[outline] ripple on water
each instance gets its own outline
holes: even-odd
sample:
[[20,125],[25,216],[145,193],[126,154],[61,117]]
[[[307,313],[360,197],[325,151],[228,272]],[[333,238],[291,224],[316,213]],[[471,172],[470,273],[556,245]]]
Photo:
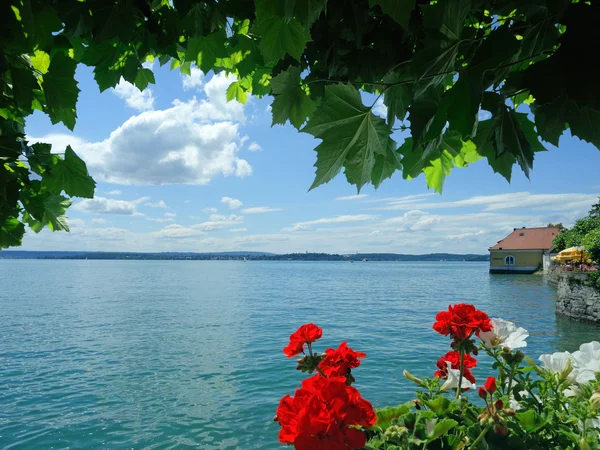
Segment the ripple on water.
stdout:
[[419,376],[430,375],[439,356],[447,351],[447,340],[430,330],[436,312],[455,302],[468,301],[494,315],[513,320],[531,332],[529,352],[535,357],[543,352],[574,349],[597,336],[598,329],[554,316],[554,291],[538,276],[489,276],[486,263],[370,263],[365,264],[270,262],[77,261],[34,261],[0,260],[0,273],[12,282],[3,284],[0,299],[0,448],[147,448],[262,449],[277,448],[277,425],[271,420],[281,395],[292,392],[303,377],[281,351],[289,334],[301,324],[311,320],[325,329],[320,350],[344,341],[369,355],[356,373],[358,389],[377,406],[407,400],[413,388],[401,375],[405,367]]

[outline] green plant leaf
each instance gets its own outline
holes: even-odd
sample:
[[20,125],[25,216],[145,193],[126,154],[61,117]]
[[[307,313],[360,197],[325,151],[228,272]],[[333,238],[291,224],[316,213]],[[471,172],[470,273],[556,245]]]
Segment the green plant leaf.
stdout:
[[437,439],[439,438],[458,425],[458,421],[451,419],[443,419],[437,423],[434,427],[433,432],[429,435],[429,439]]
[[528,411],[516,413],[515,417],[524,430],[529,433],[533,433],[546,425],[546,421],[542,420],[540,416],[533,410],[528,410]]
[[137,71],[134,83],[137,88],[141,91],[145,90],[149,84],[155,84],[155,77],[153,71],[144,67]]
[[560,138],[567,127],[565,101],[562,97],[551,103],[539,105],[533,102],[532,111],[535,117],[535,124],[541,138],[558,147]]
[[580,106],[572,105],[569,111],[569,116],[568,121],[573,135],[596,146],[600,150],[600,111],[595,108],[587,106]]
[[67,222],[67,217],[65,213],[68,207],[71,205],[72,201],[60,195],[51,195],[46,198],[43,203],[44,211],[43,216],[41,221],[49,227],[53,231],[70,231]]
[[385,179],[390,178],[396,170],[402,170],[401,156],[396,150],[396,143],[390,137],[388,145],[385,155],[377,154],[375,156],[375,162],[371,177],[371,181],[375,188],[378,188]]
[[226,58],[228,55],[225,44],[227,37],[224,30],[220,30],[208,35],[194,38],[188,41],[185,55],[185,59],[189,61],[195,61],[198,67],[206,74],[213,68],[218,58]]
[[409,414],[414,406],[414,403],[408,402],[403,404],[396,407],[388,407],[376,410],[376,414],[377,420],[375,426],[384,429],[388,427],[391,424],[392,420]]
[[48,71],[43,80],[43,88],[45,92],[46,102],[46,110],[53,124],[61,122],[70,129],[73,130],[76,119],[76,107],[78,96],[80,90],[77,86],[77,82],[74,77],[77,64],[73,59],[69,57],[64,53],[58,52],[52,58]]
[[327,5],[327,0],[296,0],[294,7],[294,14],[297,20],[307,28],[313,24],[326,9]]
[[243,104],[246,102],[248,95],[248,91],[244,89],[239,81],[234,81],[236,82],[231,83],[229,87],[227,88],[226,93],[226,97],[227,101],[237,100],[238,102]]
[[[396,84],[396,85],[387,86],[384,92],[384,97],[383,102],[387,107],[387,122],[389,126],[393,126],[396,119],[404,120],[408,111],[408,108],[412,100],[412,87],[409,85]],[[403,73],[393,72],[384,77],[383,82],[389,84],[407,82],[410,78]]]
[[34,90],[40,89],[40,87],[37,80],[30,70],[12,67],[11,70],[11,75],[13,87],[13,93],[14,99],[18,106],[20,108],[28,113],[32,111],[32,104],[34,100]]
[[261,17],[257,21],[255,33],[262,36],[260,47],[263,55],[267,64],[276,62],[283,58],[287,54],[299,61],[308,41],[310,40],[310,35],[298,20],[294,19],[287,21],[283,18],[272,14]]
[[477,134],[473,137],[473,141],[480,155],[487,158],[489,164],[495,173],[502,175],[509,183],[512,175],[512,166],[516,163],[516,159],[512,154],[508,152],[498,155],[494,147],[494,129],[492,119],[489,119],[478,123]]
[[346,169],[346,178],[359,189],[369,181],[374,167],[376,154],[385,154],[388,144],[388,139],[391,133],[384,120],[374,115],[369,108],[363,105],[358,91],[352,85],[339,84],[326,86],[325,91],[325,100],[302,130],[324,141],[317,148],[316,176],[311,189],[329,181],[339,172],[343,165]]
[[11,217],[9,216],[0,221],[0,248],[6,248],[21,245],[22,239],[25,232],[25,228],[23,224],[15,217]]
[[282,72],[271,80],[271,89],[274,96],[274,100],[272,104],[273,125],[278,124],[285,124],[288,119],[292,125],[298,129],[303,125],[307,118],[312,115],[316,107],[315,103],[301,86],[301,81],[300,77],[301,71],[300,67],[291,65],[288,69]]
[[42,185],[55,194],[60,194],[63,190],[67,195],[88,198],[93,198],[96,182],[89,176],[85,162],[77,156],[70,146],[67,145],[64,159],[57,159],[52,167],[50,171],[44,172]]
[[30,56],[30,60],[33,68],[43,74],[47,73],[50,65],[50,56],[45,52],[40,50],[36,50],[33,55]]
[[376,5],[379,5],[384,13],[388,15],[406,29],[408,29],[409,21],[412,12],[415,8],[416,4],[416,0],[369,0],[370,7],[372,8]]

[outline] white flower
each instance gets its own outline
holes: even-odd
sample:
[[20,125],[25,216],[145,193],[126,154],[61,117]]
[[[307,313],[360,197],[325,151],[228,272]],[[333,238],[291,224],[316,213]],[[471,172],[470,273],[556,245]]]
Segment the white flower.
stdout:
[[508,321],[498,318],[492,318],[491,323],[493,328],[489,332],[480,332],[480,337],[483,341],[485,346],[488,348],[507,347],[511,350],[526,347],[527,345],[525,340],[529,335],[528,331],[521,327],[517,328],[513,322]]
[[[459,384],[460,371],[452,368],[452,364],[450,362],[446,362],[447,368],[447,378],[441,389],[443,393],[450,389],[456,389]],[[475,389],[476,385],[472,383],[463,376],[461,384],[461,389]]]
[[552,354],[544,354],[539,357],[539,359],[542,363],[543,367],[551,372],[558,374],[559,380],[566,381],[570,384],[574,383],[579,375],[579,370],[574,367],[575,360],[570,352],[556,352]]
[[596,379],[596,374],[600,373],[600,342],[593,341],[581,345],[579,350],[574,352],[572,355],[574,359],[574,366],[578,369],[579,373],[577,381],[580,383],[584,384]]

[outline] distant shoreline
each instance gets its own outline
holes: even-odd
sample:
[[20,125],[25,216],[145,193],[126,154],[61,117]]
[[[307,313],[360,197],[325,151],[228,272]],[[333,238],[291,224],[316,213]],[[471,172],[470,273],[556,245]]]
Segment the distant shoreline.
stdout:
[[489,262],[489,255],[464,254],[435,253],[418,255],[410,254],[382,253],[334,254],[324,253],[299,253],[279,254],[256,252],[224,252],[202,253],[180,252],[86,252],[41,251],[1,251],[0,259],[45,259],[84,260],[202,260],[267,261],[339,261],[344,262],[381,261],[402,261],[409,262],[428,261],[433,262],[437,261],[460,262]]

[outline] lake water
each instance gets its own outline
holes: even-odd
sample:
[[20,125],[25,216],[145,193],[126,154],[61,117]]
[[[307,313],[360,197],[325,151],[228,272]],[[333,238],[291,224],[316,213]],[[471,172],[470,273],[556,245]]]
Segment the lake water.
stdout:
[[554,313],[555,291],[539,276],[489,275],[487,263],[343,263],[281,262],[0,260],[0,448],[136,448],[276,449],[278,426],[272,419],[280,397],[293,391],[303,377],[282,351],[290,333],[309,320],[324,328],[324,338],[314,347],[321,350],[347,340],[352,347],[369,355],[355,372],[356,386],[377,407],[409,400],[413,386],[401,376],[405,367],[417,375],[432,375],[436,360],[448,350],[448,340],[430,329],[436,313],[452,303],[470,302],[493,316],[511,320],[531,331],[527,353],[536,359],[539,353],[575,349],[583,342],[598,338],[599,328],[557,318]]

